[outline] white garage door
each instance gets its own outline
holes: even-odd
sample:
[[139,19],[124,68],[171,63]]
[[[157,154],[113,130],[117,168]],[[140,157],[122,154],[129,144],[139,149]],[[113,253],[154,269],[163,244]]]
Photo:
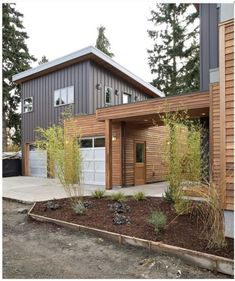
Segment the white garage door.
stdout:
[[81,145],[82,167],[82,181],[84,184],[101,185],[105,185],[105,138],[103,137],[97,137],[95,138],[87,138],[81,139]]
[[47,154],[45,150],[41,150],[34,147],[36,146],[30,145],[29,150],[29,174],[30,176],[39,177],[47,177]]

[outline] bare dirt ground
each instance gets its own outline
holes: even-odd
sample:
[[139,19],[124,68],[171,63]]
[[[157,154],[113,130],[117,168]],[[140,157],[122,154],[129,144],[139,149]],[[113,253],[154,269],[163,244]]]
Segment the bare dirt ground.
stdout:
[[31,206],[4,200],[3,203],[3,278],[29,278],[33,279],[60,278],[100,278],[152,278],[156,279],[163,278],[187,278],[191,279],[196,278],[228,278],[230,277],[187,265],[179,259],[154,253],[147,250],[130,246],[120,246],[112,242],[84,232],[78,232],[59,227],[49,224],[36,222],[28,219],[24,209]]

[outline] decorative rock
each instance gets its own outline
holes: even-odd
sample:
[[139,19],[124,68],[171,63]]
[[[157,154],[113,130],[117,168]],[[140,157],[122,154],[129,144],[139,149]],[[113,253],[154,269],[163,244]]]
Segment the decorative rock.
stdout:
[[85,208],[91,208],[92,206],[92,202],[90,201],[84,201],[83,203]]
[[128,219],[125,215],[122,215],[118,213],[116,213],[114,218],[113,219],[113,223],[118,225],[127,224],[125,223],[130,223],[129,217]]
[[129,211],[130,210],[130,206],[127,205],[127,204],[120,202],[116,202],[112,204],[108,204],[110,210],[114,211],[114,212],[119,214],[121,213],[125,213]]
[[46,205],[45,208],[46,206],[45,211],[48,209],[52,210],[56,210],[56,209],[60,208],[59,204],[53,201],[49,201],[44,205]]

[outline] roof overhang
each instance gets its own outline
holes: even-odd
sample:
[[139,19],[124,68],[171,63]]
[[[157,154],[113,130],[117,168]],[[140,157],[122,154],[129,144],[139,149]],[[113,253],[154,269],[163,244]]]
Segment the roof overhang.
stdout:
[[92,60],[114,72],[120,77],[124,78],[126,80],[137,87],[142,89],[144,92],[153,97],[164,97],[165,94],[153,86],[137,76],[116,62],[108,56],[93,46],[90,46],[65,56],[57,59],[50,62],[45,63],[36,67],[20,73],[13,76],[13,81],[19,84],[24,82],[52,72],[74,64],[80,62],[87,60]]
[[204,92],[195,92],[173,96],[163,98],[159,99],[157,98],[139,102],[102,108],[96,110],[96,117],[97,121],[104,121],[110,119],[114,121],[137,122],[137,121],[142,122],[150,122],[162,113],[169,112],[182,111],[186,110],[188,115],[193,118],[209,116],[210,101],[209,96],[209,92],[208,91]]

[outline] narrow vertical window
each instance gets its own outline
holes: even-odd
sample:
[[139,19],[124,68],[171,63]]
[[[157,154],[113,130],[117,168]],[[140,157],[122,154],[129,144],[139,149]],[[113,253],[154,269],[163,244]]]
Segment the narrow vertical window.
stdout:
[[105,104],[112,104],[112,88],[110,87],[105,87]]

